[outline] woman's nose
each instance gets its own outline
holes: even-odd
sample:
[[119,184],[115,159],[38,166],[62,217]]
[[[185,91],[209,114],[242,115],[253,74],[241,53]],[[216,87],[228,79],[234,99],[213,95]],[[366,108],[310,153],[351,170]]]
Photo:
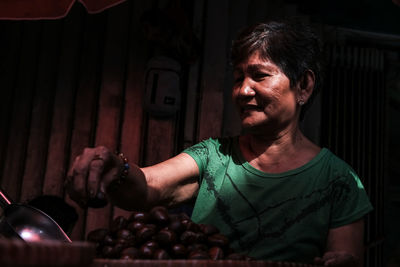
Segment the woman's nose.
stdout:
[[240,95],[245,96],[254,96],[256,92],[255,91],[253,88],[252,84],[247,79],[245,80],[244,80],[241,86],[240,91]]

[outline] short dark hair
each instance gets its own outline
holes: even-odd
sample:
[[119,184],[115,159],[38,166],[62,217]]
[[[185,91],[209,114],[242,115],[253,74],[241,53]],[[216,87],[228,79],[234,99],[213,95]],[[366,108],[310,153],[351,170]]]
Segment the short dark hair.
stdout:
[[303,22],[296,20],[284,20],[280,21],[273,21],[266,23],[259,23],[249,27],[240,32],[238,36],[232,45],[231,54],[231,63],[236,66],[249,58],[253,53],[258,52],[261,58],[270,60],[276,64],[285,74],[289,78],[291,86],[294,86],[303,76],[307,70],[311,70],[315,76],[315,84],[313,93],[302,109],[301,118],[303,117],[305,112],[311,104],[314,97],[319,91],[322,86],[323,78],[323,48],[321,39],[314,31],[311,26]]

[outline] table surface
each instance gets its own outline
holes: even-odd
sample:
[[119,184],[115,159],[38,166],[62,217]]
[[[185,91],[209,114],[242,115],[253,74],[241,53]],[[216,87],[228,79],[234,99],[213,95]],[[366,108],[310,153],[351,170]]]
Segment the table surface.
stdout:
[[249,261],[227,260],[121,260],[103,259],[95,258],[95,244],[87,242],[78,242],[66,243],[58,241],[45,241],[28,243],[20,240],[10,240],[0,239],[0,266],[15,267],[134,267],[138,266],[143,267],[214,267],[223,267],[227,266],[232,267],[316,267],[315,265],[284,262],[261,261],[255,260]]
[[316,267],[318,266],[307,264],[303,264],[287,262],[258,261],[246,261],[224,260],[119,260],[99,259],[95,259],[89,267],[133,267],[137,266],[150,267],[185,267],[189,266],[194,267],[223,267],[227,266],[232,267]]

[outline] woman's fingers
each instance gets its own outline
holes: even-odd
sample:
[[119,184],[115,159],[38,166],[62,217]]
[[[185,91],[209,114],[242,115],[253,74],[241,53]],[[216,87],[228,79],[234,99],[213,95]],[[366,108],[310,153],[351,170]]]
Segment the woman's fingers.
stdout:
[[[72,168],[69,171],[64,185],[67,192],[71,199],[77,203],[80,207],[85,208],[87,202],[85,196],[84,198],[83,190],[85,189],[78,189],[74,188],[74,182],[75,178],[73,172],[74,172]],[[75,163],[77,160],[79,159],[75,159]]]
[[[101,199],[105,200],[105,193],[104,186],[102,183],[103,176],[106,171],[106,169],[111,167],[113,160],[112,155],[107,148],[101,146],[94,148],[86,148],[81,155],[77,156],[68,173],[66,183],[67,190],[71,198],[81,206],[85,206],[89,203],[92,203],[94,199]],[[104,200],[101,205],[105,205]]]
[[105,160],[99,156],[93,159],[90,164],[89,172],[87,184],[87,190],[89,197],[88,206],[94,208],[100,208],[106,206],[108,202],[106,196],[103,184],[103,180],[105,165]]
[[72,200],[76,202],[82,207],[86,206],[87,201],[86,190],[86,180],[88,169],[83,162],[89,162],[80,156],[77,156],[74,161],[68,173],[66,181],[66,189]]
[[322,258],[319,257],[315,258],[314,263],[317,264],[325,266],[344,267],[354,267],[358,266],[357,263],[358,262],[356,258],[352,255],[344,251],[329,251],[324,254]]
[[104,159],[99,156],[93,158],[90,163],[89,166],[89,170],[87,182],[87,191],[90,199],[91,198],[95,198],[98,193],[100,189],[100,183],[102,174],[104,170]]

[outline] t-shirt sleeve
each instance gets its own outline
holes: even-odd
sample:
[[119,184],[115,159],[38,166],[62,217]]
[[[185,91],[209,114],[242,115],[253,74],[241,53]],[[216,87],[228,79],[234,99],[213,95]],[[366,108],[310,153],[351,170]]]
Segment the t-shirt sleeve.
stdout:
[[189,155],[194,159],[198,166],[199,170],[199,182],[201,182],[207,163],[209,154],[209,150],[207,145],[208,141],[206,140],[187,148],[181,152]]
[[334,187],[332,194],[332,213],[331,228],[336,228],[344,225],[349,224],[361,218],[373,209],[372,205],[362,184],[358,176],[353,170],[349,170],[347,175],[342,176],[342,178],[338,180]]

